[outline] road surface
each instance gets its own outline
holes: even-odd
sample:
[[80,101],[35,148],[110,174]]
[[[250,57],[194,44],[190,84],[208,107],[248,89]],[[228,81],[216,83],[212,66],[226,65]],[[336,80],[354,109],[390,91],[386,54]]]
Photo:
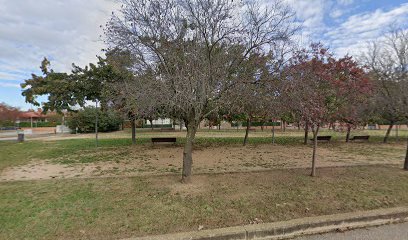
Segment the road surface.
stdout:
[[296,240],[408,240],[408,222],[404,223],[390,225],[386,225],[378,227],[369,228],[353,230],[344,232],[340,232],[323,234],[296,238]]

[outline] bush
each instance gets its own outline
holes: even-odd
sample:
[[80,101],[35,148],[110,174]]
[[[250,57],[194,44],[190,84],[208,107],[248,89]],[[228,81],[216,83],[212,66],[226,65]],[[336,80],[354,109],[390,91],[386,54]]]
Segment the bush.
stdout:
[[119,130],[120,124],[122,123],[122,119],[119,114],[111,110],[103,111],[99,109],[96,110],[94,107],[85,107],[84,109],[74,113],[71,113],[67,121],[67,125],[74,133],[78,127],[78,133],[89,133],[95,131],[95,125],[96,113],[98,113],[98,132],[106,132],[115,131]]
[[0,122],[0,127],[14,127],[15,125],[14,121],[8,120],[3,120],[1,121]]

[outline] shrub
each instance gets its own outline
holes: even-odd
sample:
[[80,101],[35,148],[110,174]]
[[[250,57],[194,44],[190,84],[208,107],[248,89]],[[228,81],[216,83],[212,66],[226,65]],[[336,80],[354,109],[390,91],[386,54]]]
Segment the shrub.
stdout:
[[78,133],[89,133],[95,131],[95,125],[96,113],[98,113],[98,132],[106,132],[115,131],[119,130],[120,124],[122,123],[122,119],[119,114],[111,110],[102,111],[99,109],[96,110],[94,107],[85,107],[85,108],[75,113],[71,113],[67,121],[68,126],[74,133],[78,127]]

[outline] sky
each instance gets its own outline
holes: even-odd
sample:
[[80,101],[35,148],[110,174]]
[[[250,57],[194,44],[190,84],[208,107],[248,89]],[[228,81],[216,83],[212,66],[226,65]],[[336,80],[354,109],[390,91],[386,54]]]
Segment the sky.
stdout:
[[[64,71],[69,72],[73,63],[82,66],[97,60],[96,55],[104,56],[101,51],[105,46],[103,42],[103,31],[100,26],[106,23],[113,11],[117,11],[120,5],[116,0],[0,0],[0,101],[25,110],[31,108],[31,105],[26,103],[21,95],[20,83],[29,78],[32,73],[40,74],[39,68],[42,58],[47,57],[51,62],[52,68],[56,71]],[[295,10],[297,18],[303,22],[301,33],[304,42],[313,41],[319,41],[326,45],[338,56],[349,54],[357,57],[366,43],[384,35],[386,31],[392,28],[408,28],[408,1],[396,0],[284,0]]]

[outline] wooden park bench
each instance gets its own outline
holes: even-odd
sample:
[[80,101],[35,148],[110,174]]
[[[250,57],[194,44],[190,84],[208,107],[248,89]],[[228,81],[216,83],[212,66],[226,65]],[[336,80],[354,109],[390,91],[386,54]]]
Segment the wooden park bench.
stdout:
[[[330,141],[332,136],[317,136],[317,141],[325,141],[329,142]],[[312,139],[314,138],[310,139],[312,141],[315,139]]]
[[171,132],[176,130],[173,128],[161,128],[160,131],[163,132]]
[[154,138],[151,138],[151,140],[153,144],[156,143],[176,143],[176,138],[174,137],[158,137]]
[[362,135],[364,136],[354,136],[349,140],[353,141],[357,140],[368,141],[370,136],[366,135]]

